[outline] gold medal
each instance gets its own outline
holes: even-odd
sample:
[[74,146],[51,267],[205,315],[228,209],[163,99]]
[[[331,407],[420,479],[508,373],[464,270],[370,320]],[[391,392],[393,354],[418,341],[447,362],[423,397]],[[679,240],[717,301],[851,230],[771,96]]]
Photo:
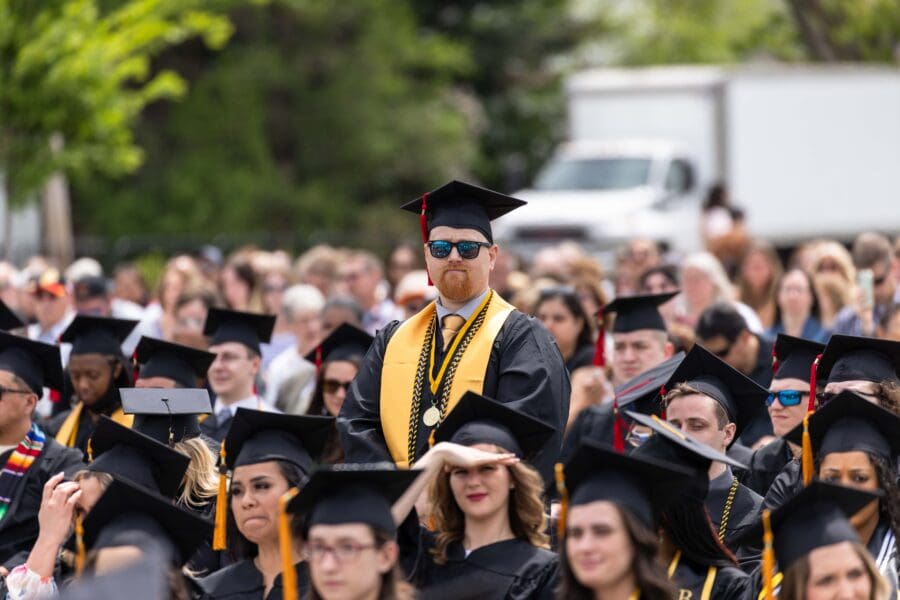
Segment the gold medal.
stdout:
[[433,427],[439,423],[441,416],[441,412],[436,406],[432,406],[426,410],[423,417],[423,421],[426,426]]

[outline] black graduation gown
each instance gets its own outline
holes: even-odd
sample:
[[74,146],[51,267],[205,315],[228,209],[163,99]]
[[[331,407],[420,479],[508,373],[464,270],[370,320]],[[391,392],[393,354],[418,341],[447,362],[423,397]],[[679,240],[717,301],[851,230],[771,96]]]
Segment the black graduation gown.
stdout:
[[[725,533],[724,543],[735,555],[744,571],[748,572],[754,568],[761,558],[762,541],[757,542],[751,539],[741,540],[745,531],[756,523],[761,513],[763,498],[748,488],[739,483],[733,502]],[[715,530],[718,531],[723,517],[723,513],[733,476],[727,467],[725,473],[710,482],[710,486],[705,503]]]
[[[90,418],[90,411],[83,409],[79,419],[74,448],[76,448],[82,452],[83,460],[87,461],[87,444],[94,431],[97,423]],[[70,409],[56,415],[49,420],[46,427],[48,437],[56,435],[70,414],[72,409]]]
[[614,420],[611,403],[586,407],[577,415],[565,436],[560,455],[560,461],[565,463],[572,458],[583,441],[587,440],[612,445],[613,441],[613,428]]
[[760,495],[765,496],[775,479],[793,457],[789,444],[784,440],[779,438],[753,452],[749,462],[749,469],[740,477],[741,483]]
[[[707,598],[711,600],[744,600],[748,598],[752,588],[750,577],[738,568],[730,566],[717,567],[711,592]],[[671,579],[678,589],[678,593],[676,597],[680,600],[704,600],[703,591],[708,575],[709,568],[686,559],[682,558],[679,562],[675,572]]]
[[[222,551],[217,551],[212,549],[212,538],[203,541],[187,564],[187,568],[198,577],[212,574],[228,564],[229,562],[226,557],[226,552]],[[215,513],[216,500],[214,497],[212,500],[198,507],[185,507],[193,512],[213,522]]]
[[[548,482],[552,481],[554,464],[558,459],[562,436],[568,416],[570,385],[562,357],[551,335],[536,319],[514,310],[505,321],[493,343],[485,375],[482,393],[515,409],[545,422],[557,428],[542,450],[531,462]],[[401,323],[396,320],[378,332],[350,388],[337,421],[346,463],[393,461],[386,445],[380,421],[380,403],[381,371],[387,345]],[[427,451],[430,428],[421,421],[418,427],[416,459]],[[422,394],[422,406],[431,407],[431,394],[427,384]],[[435,369],[443,358],[439,342],[435,347]],[[420,410],[422,420],[426,411]]]
[[[34,461],[22,480],[18,483],[8,510],[4,518],[0,523],[0,564],[10,570],[14,567],[24,563],[30,550],[37,538],[39,530],[37,517],[41,503],[43,487],[49,478],[62,471],[69,477],[79,470],[85,467],[80,450],[65,447],[57,442],[47,433],[45,444],[40,456]],[[6,464],[13,450],[0,454],[0,468]]]
[[772,510],[779,508],[803,489],[802,474],[800,462],[798,459],[792,458],[775,478],[764,496],[763,507]]
[[[499,600],[554,599],[559,577],[558,556],[554,553],[517,539],[499,542],[476,549],[466,557],[464,547],[459,543],[453,543],[448,548],[448,562],[442,566],[434,563],[430,553],[434,540],[433,534],[419,527],[418,553],[415,566],[411,568],[410,580],[421,590],[422,597],[431,600],[464,600],[468,599]],[[403,546],[409,538],[400,535],[400,542]]]
[[[267,596],[263,597],[264,585],[262,575],[255,566],[252,559],[246,559],[235,563],[201,579],[194,580],[194,585],[199,591],[199,598],[206,600],[226,599],[231,600],[280,600],[282,596],[282,577],[280,573],[276,578],[271,591]],[[305,598],[309,588],[309,578],[305,562],[301,561],[295,565],[297,576],[298,597]]]

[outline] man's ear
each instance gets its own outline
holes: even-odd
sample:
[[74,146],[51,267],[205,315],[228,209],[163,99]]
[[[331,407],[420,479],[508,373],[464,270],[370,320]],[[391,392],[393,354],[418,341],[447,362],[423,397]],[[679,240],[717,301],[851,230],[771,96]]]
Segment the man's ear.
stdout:
[[731,444],[735,437],[736,428],[736,424],[732,422],[727,423],[723,429],[724,435],[724,440],[726,448]]

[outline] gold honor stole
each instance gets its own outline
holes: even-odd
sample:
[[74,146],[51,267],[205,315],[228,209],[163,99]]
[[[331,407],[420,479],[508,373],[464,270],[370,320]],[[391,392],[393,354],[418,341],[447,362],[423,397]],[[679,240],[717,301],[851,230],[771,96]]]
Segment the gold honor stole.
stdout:
[[[80,418],[84,405],[80,403],[72,409],[69,415],[64,421],[55,437],[56,441],[68,447],[74,447],[78,431],[78,427]],[[110,417],[114,421],[121,425],[131,428],[133,423],[134,415],[126,415],[121,407],[116,409]]]
[[[426,336],[436,317],[436,305],[434,301],[421,311],[403,323],[391,338],[386,349],[382,369],[379,407],[383,434],[389,451],[398,467],[407,468],[414,457],[408,457],[410,420],[417,368],[422,353],[428,350],[424,348]],[[494,340],[514,307],[491,290],[486,296],[487,308],[484,320],[474,335],[459,362],[452,381],[447,406],[441,418],[451,411],[466,390],[482,394],[485,374]],[[433,398],[439,393],[446,369],[458,345],[485,306],[483,302],[460,330],[445,355],[437,377],[430,382],[430,391]],[[442,343],[440,335],[435,335],[432,343]],[[427,378],[431,380],[432,372],[430,361]]]

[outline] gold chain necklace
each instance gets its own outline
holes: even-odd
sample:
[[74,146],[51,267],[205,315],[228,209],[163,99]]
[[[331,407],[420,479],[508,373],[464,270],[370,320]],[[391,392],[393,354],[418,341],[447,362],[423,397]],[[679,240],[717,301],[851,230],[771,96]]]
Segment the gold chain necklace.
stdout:
[[724,505],[722,516],[718,533],[718,537],[720,541],[724,542],[727,527],[733,504],[739,485],[739,483],[737,479],[733,477],[732,483],[730,487],[729,492]]

